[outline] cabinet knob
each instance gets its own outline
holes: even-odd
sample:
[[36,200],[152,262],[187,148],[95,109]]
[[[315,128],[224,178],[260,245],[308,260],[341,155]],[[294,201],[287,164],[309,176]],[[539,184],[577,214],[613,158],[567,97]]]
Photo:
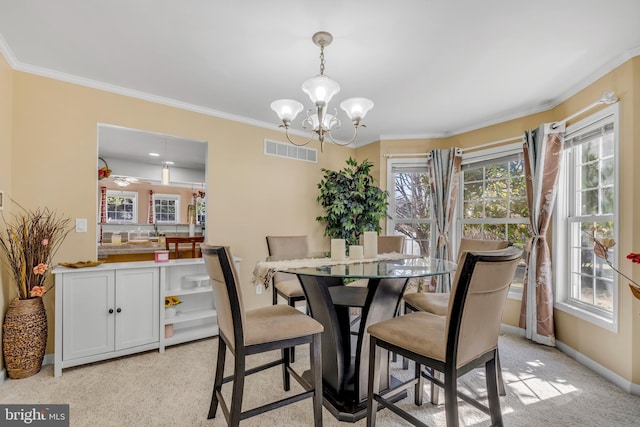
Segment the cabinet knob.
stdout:
[[109,314],[113,314],[114,310],[112,309],[110,309],[108,310]]
[[121,308],[117,308],[116,312],[119,313],[121,313],[122,309],[121,311]]

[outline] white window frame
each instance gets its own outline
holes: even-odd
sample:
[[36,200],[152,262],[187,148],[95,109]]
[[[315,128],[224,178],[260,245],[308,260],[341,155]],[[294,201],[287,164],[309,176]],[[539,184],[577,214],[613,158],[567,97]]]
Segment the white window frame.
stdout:
[[[106,206],[107,212],[105,212],[106,217],[108,223],[124,224],[136,224],[138,221],[138,193],[133,191],[111,190],[107,190],[106,193],[107,201]],[[133,216],[132,220],[110,220],[108,216],[109,215],[108,208],[108,199],[111,197],[120,197],[131,198],[133,201]]]
[[[471,165],[475,163],[484,162],[494,160],[499,160],[502,158],[517,155],[522,155],[523,151],[522,141],[510,144],[467,153],[463,151],[462,166]],[[460,238],[463,234],[463,224],[466,223],[462,220],[463,206],[463,190],[462,173],[460,179],[460,193],[458,199],[458,203],[456,217],[456,226],[452,229],[456,231],[452,238],[452,242],[459,242]],[[512,288],[510,287],[508,295],[508,299],[522,300],[522,288],[516,287]],[[508,223],[521,223],[521,221],[498,218],[496,219],[489,219],[484,223],[495,223],[499,224]],[[457,254],[459,250],[459,246],[455,246],[455,253]]]
[[[181,219],[180,213],[181,211],[181,196],[174,194],[165,194],[153,193],[152,200],[154,212],[153,211],[154,222],[158,224],[179,224]],[[156,204],[156,200],[162,200],[175,201],[175,206],[176,216],[175,221],[166,221],[158,220],[156,216],[155,208]]]
[[[557,309],[616,333],[618,332],[619,322],[619,279],[616,273],[613,277],[613,293],[612,297],[613,307],[610,315],[603,310],[586,304],[574,301],[569,298],[571,282],[569,277],[571,273],[567,267],[570,259],[569,255],[570,247],[568,243],[569,229],[571,222],[568,217],[570,211],[569,206],[569,187],[574,188],[567,165],[566,156],[563,152],[562,172],[560,176],[558,188],[558,198],[554,209],[553,238],[554,255],[553,270],[555,289],[554,307]],[[614,229],[614,239],[619,242],[619,140],[620,136],[619,117],[619,106],[617,103],[603,109],[592,115],[568,127],[565,133],[566,137],[576,133],[601,120],[611,117],[614,127],[614,211],[613,215]],[[618,266],[618,251],[614,250],[612,262]],[[594,216],[593,220],[599,220],[598,216]]]
[[[396,222],[401,222],[406,223],[411,221],[406,219],[401,221],[397,221],[393,218],[396,211],[395,200],[395,180],[393,174],[394,167],[418,168],[419,169],[424,168],[425,173],[428,173],[428,167],[427,156],[423,158],[389,158],[387,161],[387,190],[389,195],[388,200],[388,208],[387,212],[390,217],[386,221],[386,228],[387,234],[395,233],[395,226]],[[430,251],[435,247],[436,224],[434,218],[427,219],[415,220],[416,223],[426,223],[430,224],[430,232],[431,238],[429,243]],[[433,215],[433,206],[430,211]]]

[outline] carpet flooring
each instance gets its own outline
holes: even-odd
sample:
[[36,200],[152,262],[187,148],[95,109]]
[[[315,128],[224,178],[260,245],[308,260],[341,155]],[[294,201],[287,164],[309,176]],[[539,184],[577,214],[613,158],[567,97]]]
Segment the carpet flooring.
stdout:
[[[40,373],[25,379],[5,381],[0,388],[0,403],[48,404],[65,403],[70,404],[70,426],[226,426],[221,411],[215,420],[206,420],[211,395],[217,348],[217,338],[171,347],[163,353],[155,351],[63,370],[62,377],[53,378],[53,365],[44,366]],[[532,343],[519,337],[501,334],[499,346],[507,396],[500,398],[505,426],[611,426],[640,426],[640,397],[630,395],[556,349]],[[306,400],[241,422],[241,426],[312,426],[311,400]],[[285,395],[282,389],[280,367],[249,376],[244,408],[256,406]],[[424,404],[416,408],[411,392],[400,404],[429,425],[445,426],[444,405],[431,406],[426,385]],[[487,415],[460,401],[460,426],[486,426],[490,424]],[[459,381],[459,386],[478,396],[485,395],[483,371],[473,371]],[[382,410],[377,416],[378,426],[403,426],[408,424],[388,410]],[[365,426],[365,419],[353,424],[337,421],[325,408],[323,418],[325,426]],[[307,348],[298,348],[295,369],[304,370],[308,365]],[[401,362],[392,364],[394,376],[405,377],[410,373],[401,369]],[[251,367],[267,360],[268,355],[253,356],[250,360]],[[222,388],[227,397],[231,388],[229,383]],[[292,380],[292,392],[300,388]]]

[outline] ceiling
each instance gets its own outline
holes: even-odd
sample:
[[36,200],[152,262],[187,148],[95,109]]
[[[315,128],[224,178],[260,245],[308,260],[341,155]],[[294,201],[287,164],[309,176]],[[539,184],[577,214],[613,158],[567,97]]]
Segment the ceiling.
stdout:
[[[319,50],[311,41],[312,33],[323,30],[333,33],[333,43],[325,49],[326,65],[325,73],[340,83],[342,90],[332,101],[335,107],[345,98],[363,95],[376,103],[364,120],[366,127],[359,132],[358,146],[381,139],[444,137],[551,108],[623,62],[640,53],[640,0],[539,0],[530,2],[507,0],[406,0],[400,1],[366,0],[285,1],[145,0],[55,0],[0,0],[0,51],[14,69],[83,84],[274,129],[279,125],[269,103],[278,98],[294,98],[311,107],[300,87],[303,81],[319,73]],[[351,138],[352,127],[345,116],[337,137],[345,141]],[[299,128],[300,117],[293,123]]]

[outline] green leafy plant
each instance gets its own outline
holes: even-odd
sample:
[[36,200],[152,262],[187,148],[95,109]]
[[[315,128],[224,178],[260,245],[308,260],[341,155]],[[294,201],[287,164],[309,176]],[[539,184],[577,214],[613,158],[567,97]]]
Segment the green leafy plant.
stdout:
[[365,231],[381,231],[380,221],[387,217],[388,193],[374,185],[374,178],[370,173],[373,163],[365,159],[361,164],[352,158],[346,160],[347,166],[338,172],[322,168],[323,178],[317,187],[321,190],[317,200],[326,211],[326,215],[316,217],[317,221],[325,224],[325,236],[345,239],[348,245],[358,245],[360,235]]

